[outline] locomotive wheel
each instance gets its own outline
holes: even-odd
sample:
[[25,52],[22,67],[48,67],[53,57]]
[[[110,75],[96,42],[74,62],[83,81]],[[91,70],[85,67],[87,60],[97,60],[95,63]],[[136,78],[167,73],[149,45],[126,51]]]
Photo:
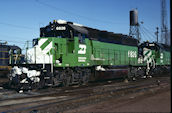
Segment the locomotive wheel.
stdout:
[[87,69],[83,72],[82,85],[86,85],[89,81],[89,79],[90,71]]
[[88,79],[87,75],[84,75],[83,79],[82,80],[82,85],[86,85],[88,83]]
[[39,83],[38,88],[39,89],[40,89],[44,87],[45,87],[45,81],[42,77]]
[[132,67],[130,67],[129,72],[127,78],[127,79],[131,81],[135,81],[136,79],[136,71],[137,73],[136,68]]
[[71,81],[71,76],[72,72],[71,74],[72,70],[68,69],[66,71],[65,70],[63,74],[62,77],[63,75],[62,85],[67,87],[68,86],[70,85]]
[[64,78],[62,82],[63,86],[67,86],[66,87],[70,85],[71,77],[69,76],[70,77],[66,77],[65,80]]

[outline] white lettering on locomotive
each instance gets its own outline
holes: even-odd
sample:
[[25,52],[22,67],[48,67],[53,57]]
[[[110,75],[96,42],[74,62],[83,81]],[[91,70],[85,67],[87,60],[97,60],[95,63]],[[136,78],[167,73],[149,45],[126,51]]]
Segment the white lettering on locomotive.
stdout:
[[66,27],[64,26],[60,26],[55,28],[57,29],[55,30],[66,30]]
[[86,57],[78,57],[78,62],[86,62]]
[[135,58],[137,57],[137,52],[135,51],[128,51],[128,57]]

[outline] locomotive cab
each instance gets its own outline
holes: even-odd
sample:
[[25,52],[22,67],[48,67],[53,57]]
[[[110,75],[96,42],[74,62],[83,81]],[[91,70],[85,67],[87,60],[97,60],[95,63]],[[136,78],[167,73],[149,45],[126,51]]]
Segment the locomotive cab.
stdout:
[[16,65],[21,63],[22,62],[24,57],[23,56],[21,53],[21,48],[20,48],[17,46],[13,46],[2,43],[0,43],[0,76],[2,76],[6,77],[6,75],[10,72],[11,68],[12,65]]

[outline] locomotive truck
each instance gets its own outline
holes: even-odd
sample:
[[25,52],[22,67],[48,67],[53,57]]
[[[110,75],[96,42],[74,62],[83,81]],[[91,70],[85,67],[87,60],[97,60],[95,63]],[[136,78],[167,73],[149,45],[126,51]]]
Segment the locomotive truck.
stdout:
[[130,79],[133,79],[137,77],[151,77],[153,73],[155,73],[157,69],[167,69],[170,65],[170,57],[169,46],[153,42],[154,43],[145,42],[141,44],[138,43],[138,40],[126,35],[109,32],[91,28],[75,23],[62,20],[57,20],[50,22],[47,26],[40,28],[40,37],[36,39],[33,39],[33,47],[27,51],[26,58],[27,58],[25,63],[14,65],[10,75],[11,85],[16,88],[23,89],[41,88],[45,86],[56,86],[60,85],[67,86],[74,84],[85,84],[91,81],[108,79],[112,79],[118,77],[122,77]]

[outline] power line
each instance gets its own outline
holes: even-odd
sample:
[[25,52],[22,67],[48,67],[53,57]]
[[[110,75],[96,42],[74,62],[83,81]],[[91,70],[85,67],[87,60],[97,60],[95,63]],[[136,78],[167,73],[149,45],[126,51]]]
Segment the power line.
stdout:
[[149,39],[154,40],[151,35],[146,32],[145,29],[144,30],[142,26],[141,29],[140,29],[143,35],[144,35],[148,38],[149,36]]
[[44,2],[38,1],[40,0],[35,0],[36,2],[40,4],[55,10],[63,12],[67,14],[74,15],[84,19],[86,19],[90,21],[99,22],[97,21],[111,24],[124,24],[120,22],[114,22],[102,20],[88,17],[82,15],[69,11],[56,7],[51,5]]
[[152,40],[154,40],[154,38],[149,34],[144,30],[146,29],[141,30]]
[[[146,28],[149,29],[150,32],[155,32],[155,29],[154,31],[155,27],[151,27],[151,25],[146,24]],[[145,25],[145,24],[144,23],[144,25]]]
[[156,38],[154,34],[153,36],[154,33],[154,31],[152,35],[152,32],[151,32],[146,28],[143,26],[142,25],[143,29],[144,29],[148,32],[149,32],[150,35],[154,38]]
[[5,40],[1,40],[0,38],[0,41],[4,41],[13,43],[24,44],[24,43],[17,41]]
[[141,26],[140,29],[141,35],[144,35],[147,40],[149,36],[147,36],[147,35]]
[[[10,40],[6,40],[2,39],[2,41],[0,38],[0,41],[6,42],[11,44],[7,44],[10,45],[14,45],[21,46],[25,46],[26,41],[23,42],[19,41]],[[33,41],[28,41],[31,46],[33,44],[31,42]]]
[[[156,35],[155,37],[154,32],[152,32],[149,30],[142,24],[140,27],[142,29],[142,33],[143,32],[152,40],[156,40]],[[153,34],[152,35],[152,33],[153,33]]]
[[[0,36],[4,38],[4,37],[11,38],[16,39],[14,40],[18,39],[23,41],[27,41],[27,40],[21,37],[16,36],[12,36],[0,34]],[[4,39],[3,38],[3,40],[4,40]],[[30,39],[30,41],[31,41],[31,40]]]
[[[142,32],[141,36],[142,35],[143,35],[145,39],[145,40],[149,40],[148,35],[147,37],[143,31]],[[144,41],[144,40],[143,39],[143,41]]]
[[25,50],[26,42],[25,42],[23,47],[22,50]]
[[33,30],[34,28],[29,27],[25,26],[17,25],[9,23],[4,23],[0,22],[1,25],[5,25],[17,28],[20,28],[29,30]]
[[[26,50],[26,46],[27,42],[25,41],[26,42],[21,42],[8,40],[0,40],[0,42],[3,41],[9,43],[13,43],[11,44],[7,44],[10,45],[14,45],[19,46],[22,50],[22,52],[25,52]],[[29,42],[28,40],[29,48],[32,47],[32,44],[30,40]]]
[[[145,34],[140,27],[140,29],[141,34],[140,32],[142,38],[143,35],[145,39],[146,38],[147,41],[147,36]],[[143,41],[143,38],[142,39]]]

